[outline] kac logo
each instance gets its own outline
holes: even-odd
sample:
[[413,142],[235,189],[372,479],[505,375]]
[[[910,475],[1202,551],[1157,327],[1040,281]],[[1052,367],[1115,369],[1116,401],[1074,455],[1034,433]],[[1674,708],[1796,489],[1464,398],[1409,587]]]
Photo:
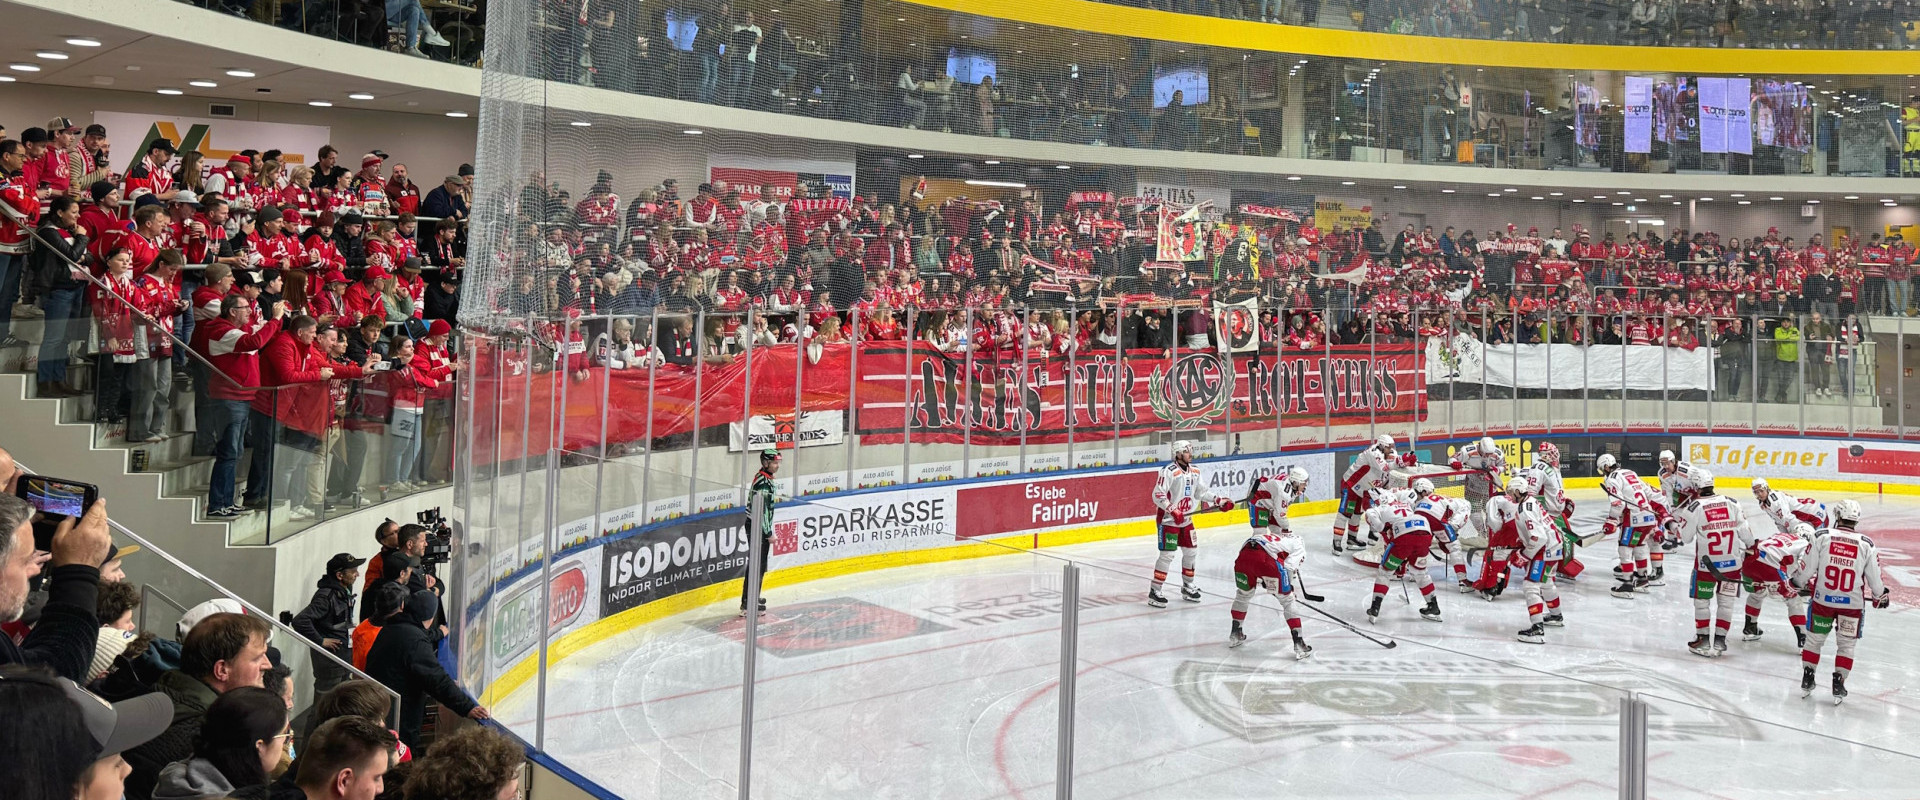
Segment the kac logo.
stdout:
[[1219,357],[1214,353],[1197,352],[1181,356],[1164,370],[1158,366],[1150,376],[1149,400],[1157,415],[1171,424],[1173,430],[1186,430],[1200,427],[1223,415],[1229,409],[1237,376],[1223,366]]

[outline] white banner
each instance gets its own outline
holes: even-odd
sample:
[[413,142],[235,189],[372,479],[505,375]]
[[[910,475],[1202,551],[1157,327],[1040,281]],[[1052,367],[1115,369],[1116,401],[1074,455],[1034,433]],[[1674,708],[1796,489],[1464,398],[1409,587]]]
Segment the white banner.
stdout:
[[[540,622],[542,618],[540,570],[533,570],[512,583],[498,588],[491,601],[490,623],[481,642],[469,641],[470,652],[479,652],[483,646],[491,674],[496,677],[534,649],[540,640]],[[601,548],[596,546],[555,561],[551,567],[551,589],[548,593],[548,641],[554,640],[600,618]],[[475,631],[476,627],[469,627],[469,636]]]
[[1698,80],[1698,94],[1700,119],[1701,153],[1727,153],[1728,135],[1728,108],[1726,79],[1703,77]]
[[1708,468],[1719,478],[1791,478],[1825,480],[1847,480],[1920,484],[1920,447],[1903,443],[1875,441],[1846,441],[1838,439],[1684,436],[1682,440],[1685,458],[1694,465]]
[[1727,121],[1726,140],[1728,152],[1743,154],[1752,154],[1752,130],[1751,111],[1752,105],[1751,80],[1747,78],[1723,78],[1723,99]]
[[733,452],[771,448],[785,449],[831,445],[843,444],[844,411],[837,410],[815,412],[805,412],[800,415],[797,424],[793,414],[751,416],[747,423],[735,422],[729,423],[729,450]]
[[940,486],[919,486],[900,490],[832,498],[779,507],[775,511],[771,558],[771,568],[780,569],[862,555],[954,545],[956,509],[955,488]]
[[106,126],[112,139],[120,143],[121,153],[115,160],[113,170],[126,172],[146,156],[145,143],[162,137],[174,143],[182,153],[190,151],[203,153],[206,167],[225,165],[227,158],[243,149],[281,150],[284,164],[310,164],[317,159],[319,149],[330,141],[330,127],[308,125],[97,111],[93,115],[94,122]]
[[1703,347],[1692,350],[1650,345],[1487,345],[1466,335],[1456,335],[1451,342],[1438,338],[1427,341],[1428,383],[1456,382],[1574,392],[1587,388],[1607,390],[1713,389],[1713,350]]
[[1251,458],[1214,462],[1205,462],[1198,465],[1210,491],[1216,495],[1231,499],[1238,505],[1242,505],[1254,478],[1282,474],[1292,467],[1298,466],[1306,470],[1309,477],[1307,501],[1334,499],[1339,482],[1335,470],[1335,457],[1330,451],[1293,456]]
[[1251,298],[1235,303],[1214,302],[1213,317],[1219,347],[1222,352],[1243,353],[1257,351],[1260,345],[1258,330],[1258,298]]
[[1649,153],[1651,149],[1652,116],[1652,78],[1625,76],[1624,135],[1624,153]]

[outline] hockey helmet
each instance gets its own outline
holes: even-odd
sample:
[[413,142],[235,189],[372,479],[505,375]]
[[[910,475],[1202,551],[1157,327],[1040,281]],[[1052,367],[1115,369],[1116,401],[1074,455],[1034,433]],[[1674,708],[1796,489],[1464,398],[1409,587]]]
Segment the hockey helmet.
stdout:
[[1696,488],[1703,491],[1714,489],[1714,476],[1711,471],[1705,468],[1696,466],[1691,469],[1688,474]]
[[1374,447],[1384,448],[1390,451],[1395,447],[1395,442],[1393,438],[1390,434],[1379,434],[1374,441]]
[[1289,468],[1287,475],[1287,481],[1292,484],[1303,489],[1308,485],[1309,479],[1309,475],[1305,469],[1301,467],[1296,466]]
[[1537,446],[1535,461],[1557,467],[1560,463],[1560,452],[1558,446],[1548,442],[1542,442]]
[[1662,449],[1659,454],[1657,459],[1662,466],[1671,466],[1676,460],[1675,454],[1670,450]]
[[1467,521],[1471,514],[1471,507],[1467,500],[1460,498],[1453,498],[1448,502],[1449,518],[1455,525],[1461,524]]
[[1497,450],[1497,445],[1494,439],[1490,436],[1483,436],[1477,443],[1482,453],[1489,453]]
[[1434,486],[1431,480],[1424,477],[1413,479],[1409,487],[1417,496],[1423,498],[1430,495],[1434,492]]
[[1791,536],[1807,541],[1812,541],[1815,535],[1815,530],[1810,524],[1803,522],[1796,522],[1790,528],[1788,532]]
[[1598,456],[1595,461],[1595,465],[1596,473],[1603,476],[1607,475],[1618,466],[1617,461],[1612,455],[1603,453]]
[[1178,440],[1172,443],[1171,452],[1174,455],[1185,453],[1190,456],[1192,455],[1192,443],[1188,440]]
[[1859,503],[1851,498],[1847,498],[1838,501],[1832,505],[1832,513],[1835,520],[1850,523],[1856,522],[1860,519],[1862,511]]
[[1770,486],[1767,480],[1763,478],[1754,478],[1751,484],[1751,488],[1756,499],[1764,501],[1770,492]]

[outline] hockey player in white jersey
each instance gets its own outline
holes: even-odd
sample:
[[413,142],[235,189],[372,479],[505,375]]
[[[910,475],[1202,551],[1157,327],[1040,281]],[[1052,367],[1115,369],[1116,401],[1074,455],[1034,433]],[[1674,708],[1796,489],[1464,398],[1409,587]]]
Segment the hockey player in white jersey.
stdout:
[[1309,479],[1308,473],[1302,467],[1291,467],[1284,472],[1272,475],[1256,475],[1243,502],[1247,505],[1250,525],[1255,531],[1272,530],[1284,535],[1291,533],[1288,510],[1292,503],[1305,501]]
[[1192,465],[1191,443],[1183,440],[1173,443],[1173,462],[1160,469],[1151,498],[1157,509],[1156,524],[1159,553],[1147,601],[1150,606],[1164,607],[1168,602],[1161,592],[1176,551],[1181,553],[1183,583],[1182,598],[1190,602],[1198,602],[1203,598],[1194,583],[1196,554],[1193,515],[1210,510],[1232,510],[1232,500],[1212,495],[1198,471]]
[[1258,592],[1271,592],[1278,600],[1289,630],[1296,660],[1311,656],[1313,648],[1305,642],[1295,602],[1304,594],[1299,572],[1305,557],[1305,544],[1299,536],[1270,525],[1245,540],[1234,563],[1236,594],[1231,607],[1232,625],[1228,641],[1229,647],[1239,647],[1248,639],[1242,627],[1251,601]]
[[1574,501],[1565,494],[1562,476],[1560,472],[1560,452],[1557,446],[1549,442],[1538,444],[1533,463],[1526,472],[1529,479],[1529,495],[1537,500],[1547,521],[1559,531],[1563,538],[1563,556],[1556,575],[1576,579],[1585,568],[1576,558],[1574,549],[1579,540],[1571,529],[1571,519],[1574,509]]
[[1759,640],[1764,634],[1758,622],[1764,600],[1770,595],[1777,595],[1785,600],[1798,647],[1804,648],[1808,600],[1801,595],[1797,584],[1804,582],[1804,577],[1797,577],[1806,565],[1808,552],[1814,536],[1813,527],[1797,521],[1789,531],[1760,539],[1746,556],[1741,572],[1748,588],[1743,635],[1745,641]]
[[1531,475],[1516,475],[1507,485],[1500,515],[1514,514],[1511,520],[1503,519],[1501,523],[1511,525],[1519,543],[1510,560],[1524,571],[1523,585],[1527,601],[1530,626],[1516,633],[1520,641],[1537,644],[1545,643],[1545,627],[1564,627],[1556,576],[1564,554],[1564,538],[1560,530],[1551,524],[1537,500],[1530,496],[1533,492]]
[[1673,548],[1691,541],[1695,546],[1694,568],[1689,593],[1694,603],[1696,636],[1688,645],[1690,652],[1705,657],[1716,657],[1725,652],[1737,599],[1741,589],[1742,561],[1754,543],[1753,534],[1737,501],[1715,493],[1711,472],[1696,466],[1687,472],[1692,498],[1675,513],[1675,537],[1662,544],[1664,548]]
[[1773,490],[1764,478],[1755,478],[1752,483],[1753,494],[1763,510],[1774,523],[1778,532],[1788,532],[1796,522],[1805,523],[1817,531],[1835,527],[1836,523],[1828,504],[1808,498],[1795,497]]
[[1613,539],[1618,547],[1621,566],[1621,582],[1611,590],[1614,597],[1631,598],[1635,592],[1660,584],[1662,576],[1654,571],[1650,557],[1651,541],[1658,536],[1669,515],[1658,494],[1631,470],[1620,467],[1612,454],[1601,454],[1596,460],[1596,470],[1603,477],[1602,488],[1608,495],[1610,504],[1602,530],[1603,538]]
[[1845,681],[1852,668],[1855,645],[1861,636],[1862,614],[1867,603],[1885,610],[1892,598],[1883,581],[1876,548],[1872,540],[1854,530],[1861,513],[1858,502],[1846,498],[1834,503],[1835,528],[1818,532],[1812,544],[1804,579],[1811,598],[1806,645],[1802,649],[1803,671],[1801,685],[1803,696],[1810,696],[1827,634],[1837,633],[1832,690],[1836,705],[1847,696]]
[[1369,515],[1381,524],[1386,542],[1377,570],[1372,598],[1367,613],[1370,622],[1378,619],[1389,581],[1403,570],[1408,570],[1425,602],[1420,612],[1421,618],[1439,622],[1442,615],[1433,592],[1434,585],[1427,568],[1431,549],[1437,535],[1453,536],[1448,531],[1465,523],[1470,512],[1465,500],[1451,500],[1434,492],[1431,481],[1421,478],[1415,480],[1411,487],[1419,497],[1411,506],[1392,505],[1370,510]]
[[1659,467],[1657,473],[1669,508],[1678,509],[1699,494],[1699,485],[1693,474],[1694,467],[1689,462],[1678,460],[1672,450],[1662,450],[1658,456]]
[[1477,441],[1463,447],[1455,453],[1450,462],[1450,468],[1457,470],[1469,470],[1473,472],[1464,478],[1464,495],[1471,508],[1471,521],[1476,531],[1484,535],[1486,531],[1486,505],[1489,499],[1501,491],[1501,480],[1506,468],[1504,452],[1497,447],[1492,437],[1483,437]]
[[1376,438],[1374,445],[1358,453],[1341,479],[1341,500],[1334,520],[1332,553],[1340,554],[1343,546],[1358,550],[1367,544],[1358,537],[1365,524],[1364,514],[1369,506],[1369,489],[1387,487],[1391,471],[1396,466],[1410,466],[1418,462],[1413,454],[1395,455],[1392,435],[1382,434]]

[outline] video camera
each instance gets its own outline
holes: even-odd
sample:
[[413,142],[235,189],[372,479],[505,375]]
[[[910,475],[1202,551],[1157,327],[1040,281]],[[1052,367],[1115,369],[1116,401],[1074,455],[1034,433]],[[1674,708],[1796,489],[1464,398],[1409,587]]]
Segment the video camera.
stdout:
[[421,567],[429,574],[433,574],[436,566],[450,561],[452,548],[452,529],[438,506],[418,513],[416,517],[417,523],[427,528],[425,551],[421,559]]

